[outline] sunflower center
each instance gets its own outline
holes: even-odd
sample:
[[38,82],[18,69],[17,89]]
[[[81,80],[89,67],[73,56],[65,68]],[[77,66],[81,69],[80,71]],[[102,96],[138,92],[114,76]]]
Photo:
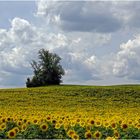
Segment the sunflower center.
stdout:
[[10,135],[11,137],[14,136],[14,132],[10,132]]
[[43,124],[42,129],[46,129],[47,128],[45,124],[44,126]]
[[99,137],[101,135],[98,133],[96,133],[96,137]]

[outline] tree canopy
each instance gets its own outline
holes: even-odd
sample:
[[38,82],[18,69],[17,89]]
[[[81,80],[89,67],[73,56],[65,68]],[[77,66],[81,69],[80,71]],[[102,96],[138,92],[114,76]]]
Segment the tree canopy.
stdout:
[[34,59],[31,63],[31,65],[34,71],[32,72],[34,72],[34,76],[31,78],[33,79],[27,78],[26,85],[28,87],[47,86],[45,85],[59,85],[62,81],[61,79],[64,74],[64,70],[61,65],[60,62],[61,58],[56,54],[55,53],[51,53],[47,50],[41,49],[38,53],[39,60],[37,63]]

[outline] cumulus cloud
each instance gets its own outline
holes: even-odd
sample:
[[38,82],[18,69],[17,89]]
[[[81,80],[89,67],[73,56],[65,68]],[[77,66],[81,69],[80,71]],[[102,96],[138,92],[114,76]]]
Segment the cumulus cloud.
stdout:
[[50,22],[55,24],[65,31],[69,31],[86,32],[95,32],[108,33],[116,31],[120,29],[121,28],[121,24],[122,22],[117,17],[112,14],[111,7],[112,6],[110,2],[109,2],[85,1],[45,1],[41,0],[37,2],[38,8],[37,15],[44,17]]
[[37,53],[42,47],[56,53],[62,58],[62,64],[66,71],[66,75],[64,78],[65,82],[73,82],[73,80],[77,80],[77,82],[81,80],[99,79],[99,73],[96,66],[98,62],[96,57],[91,50],[97,44],[103,44],[107,42],[110,38],[110,36],[103,35],[97,34],[93,34],[92,39],[94,38],[96,41],[91,45],[87,46],[86,42],[86,38],[79,36],[81,35],[74,36],[74,37],[70,35],[68,36],[61,33],[54,33],[48,32],[43,28],[39,28],[33,25],[26,20],[15,17],[11,22],[11,26],[8,30],[0,29],[0,66],[0,71],[5,73],[1,77],[1,83],[5,85],[11,84],[13,77],[15,81],[13,85],[23,85],[27,76],[31,76],[32,74],[30,63],[32,59],[37,59]]
[[117,31],[123,30],[125,29],[138,28],[140,27],[139,12],[140,10],[139,1],[56,1],[54,0],[50,1],[46,1],[41,0],[37,1],[37,15],[46,19],[48,24],[49,22],[51,26],[54,25],[54,27],[58,27],[63,30],[65,31],[72,32],[89,32],[108,33],[113,33]]
[[121,50],[117,53],[115,63],[114,61],[113,70],[113,74],[119,77],[124,77],[132,79],[140,80],[140,73],[139,75],[140,67],[140,54],[139,56],[140,52],[140,36],[137,36],[135,39],[131,40],[128,41],[128,42],[121,44],[120,49]]
[[[6,30],[0,29],[0,50],[1,50],[0,54],[0,58],[1,60],[0,65],[1,69],[3,69],[10,72],[10,71],[14,71],[16,67],[17,73],[17,74],[20,73],[27,74],[28,69],[26,70],[27,65],[28,67],[29,58],[33,56],[33,55],[29,50],[33,52],[34,52],[33,44],[32,44],[36,36],[37,36],[35,28],[27,21],[23,19],[18,18],[14,18],[11,22],[11,28],[8,30]],[[30,57],[25,57],[28,55]],[[20,71],[21,70],[23,71]]]
[[79,83],[80,81],[93,80],[99,80],[100,78],[100,74],[98,70],[99,69],[98,64],[98,59],[93,53],[89,53],[90,50],[87,50],[83,51],[83,47],[81,47],[81,40],[82,39],[78,38],[74,40],[70,40],[67,42],[67,46],[62,46],[54,49],[53,51],[61,56],[62,60],[62,64],[66,72],[66,75],[64,77],[64,82],[67,83]]
[[[11,20],[11,27],[8,29],[0,29],[0,76],[1,74],[0,80],[1,86],[16,85],[23,86],[27,77],[32,75],[32,70],[30,64],[32,59],[37,59],[37,52],[42,48],[46,49],[52,52],[56,53],[62,58],[61,62],[66,72],[66,74],[63,79],[64,83],[85,83],[89,81],[100,83],[99,81],[103,81],[109,77],[112,79],[117,77],[132,79],[140,79],[139,73],[140,67],[140,59],[139,55],[140,51],[140,36],[138,36],[134,39],[132,39],[125,43],[121,44],[119,51],[117,53],[113,52],[111,54],[107,54],[104,47],[104,52],[102,52],[102,48],[105,44],[105,46],[110,45],[111,40],[116,31],[118,34],[124,31],[125,27],[132,27],[139,28],[139,17],[138,13],[139,9],[137,2],[122,2],[110,1],[106,2],[100,1],[54,1],[56,0],[48,1],[40,0],[36,2],[37,4],[37,14],[36,20],[38,20],[39,26],[32,23],[24,19],[17,17]],[[97,54],[100,50],[101,54]],[[43,23],[45,19],[47,22]],[[44,17],[41,20],[40,17]]]
[[123,28],[126,28],[131,30],[132,28],[134,31],[134,28],[138,29],[140,26],[140,22],[139,18],[140,18],[139,12],[140,10],[139,1],[112,1],[111,11],[113,12],[113,15],[122,21],[122,24]]
[[[49,34],[49,35],[43,30],[39,28],[38,28],[31,24],[26,20],[19,18],[15,17],[11,22],[11,26],[12,27],[7,30],[3,29],[0,29],[0,71],[3,71],[5,74],[1,76],[1,85],[4,84],[4,85],[9,84],[9,80],[14,78],[15,79],[21,79],[19,80],[15,80],[15,85],[21,83],[22,83],[23,86],[23,82],[27,76],[32,74],[32,69],[31,71],[30,63],[32,59],[37,59],[37,52],[42,48],[51,49],[51,47],[58,46],[62,46],[64,45],[63,40],[65,40],[64,36],[59,34],[57,35]],[[54,39],[52,42],[52,37]]]

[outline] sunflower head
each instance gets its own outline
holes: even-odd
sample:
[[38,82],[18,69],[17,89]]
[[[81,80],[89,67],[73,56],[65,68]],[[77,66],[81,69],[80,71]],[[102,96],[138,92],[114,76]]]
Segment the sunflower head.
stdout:
[[137,124],[136,127],[137,128],[140,130],[140,124]]
[[112,128],[115,129],[116,129],[117,126],[115,122],[112,122],[111,125]]
[[88,124],[90,125],[94,125],[95,124],[95,120],[94,119],[90,119],[89,121],[88,119]]
[[101,126],[101,121],[100,120],[96,120],[95,123],[95,124],[97,127]]
[[102,135],[101,132],[97,131],[93,134],[93,136],[94,138],[99,139],[100,139]]
[[106,120],[103,124],[105,128],[106,126],[106,128],[110,126],[109,122],[107,121]]
[[9,122],[13,120],[9,117],[7,117],[7,122]]
[[72,139],[75,140],[79,140],[79,135],[75,134],[73,136],[72,134]]
[[75,133],[75,131],[73,130],[69,130],[67,133],[69,137],[72,137]]
[[35,118],[33,121],[34,124],[37,124],[38,122],[37,118],[36,120]]
[[124,122],[121,126],[123,130],[126,130],[128,127],[129,126],[125,123]]
[[48,127],[49,126],[45,123],[44,123],[40,125],[40,129],[43,131],[47,131]]
[[122,120],[119,120],[119,124],[122,124]]
[[6,120],[7,119],[3,118],[1,119],[4,124],[6,121]]
[[27,121],[27,119],[24,119],[23,122],[26,123]]
[[11,138],[9,139],[14,138],[15,138],[16,134],[16,133],[13,129],[11,130],[7,133],[8,138]]
[[6,129],[6,123],[2,123],[0,126],[1,131],[2,130]]
[[75,126],[76,122],[72,120],[71,119],[70,124],[71,126]]
[[26,130],[27,126],[28,125],[24,124],[21,126],[21,130],[24,131]]
[[46,119],[49,123],[51,120],[51,116],[49,114],[46,118]]
[[63,120],[61,119],[58,120],[59,124],[63,124]]
[[114,136],[116,139],[120,138],[120,136],[119,132],[115,130],[114,132]]
[[18,127],[14,127],[13,130],[17,133],[20,131]]
[[87,131],[85,134],[85,138],[87,139],[91,139],[92,137],[92,135],[90,131]]
[[128,123],[129,125],[133,125],[133,121],[131,120],[129,120]]
[[80,124],[81,127],[85,127],[85,122],[81,121]]
[[17,124],[19,126],[23,125],[22,124],[22,121],[18,121]]
[[55,129],[59,129],[61,126],[61,124],[60,123],[56,123],[55,125]]

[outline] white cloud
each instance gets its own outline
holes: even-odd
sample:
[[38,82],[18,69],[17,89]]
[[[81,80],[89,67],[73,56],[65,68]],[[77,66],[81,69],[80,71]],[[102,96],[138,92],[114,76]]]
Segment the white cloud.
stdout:
[[15,82],[15,85],[21,83],[22,83],[23,86],[23,81],[25,80],[24,77],[26,77],[32,73],[31,71],[30,64],[31,60],[36,58],[37,54],[37,51],[41,48],[46,47],[46,38],[44,41],[45,35],[38,27],[38,29],[27,21],[23,19],[15,17],[11,22],[11,28],[7,30],[1,29],[0,30],[0,61],[0,70],[6,73],[8,73],[1,76],[1,78],[6,82],[2,82],[1,85],[7,82],[8,85],[8,81],[13,78],[13,74],[14,75],[14,79],[19,76],[23,78],[20,78],[21,81],[17,81],[15,80],[13,83]]
[[72,32],[89,32],[108,33],[113,33],[117,31],[128,29],[137,29],[140,27],[140,23],[139,18],[140,18],[139,13],[140,8],[139,3],[139,1],[54,1],[56,0],[48,1],[41,0],[37,1],[37,16],[42,17],[48,21],[46,22],[51,24],[50,25],[54,28],[58,28],[58,27],[65,31]]
[[120,51],[117,53],[115,63],[114,61],[113,71],[114,75],[121,77],[124,77],[132,79],[140,80],[140,73],[139,75],[140,67],[140,54],[139,56],[140,52],[140,36],[137,36],[136,38],[120,45]]
[[62,6],[62,2],[60,1],[58,2],[54,0],[49,1],[39,0],[37,1],[36,2],[37,7],[37,11],[36,15],[40,17],[47,17],[46,19],[47,23],[56,24],[56,23],[59,24],[60,22],[60,18],[59,14],[55,14],[59,11],[61,4]]
[[[99,79],[99,73],[97,72],[96,63],[98,63],[96,57],[91,50],[94,47],[100,42],[100,44],[105,43],[107,42],[110,37],[110,36],[103,35],[97,34],[93,34],[92,39],[93,39],[97,40],[91,44],[87,45],[86,43],[90,41],[84,36],[83,37],[78,34],[74,36],[69,35],[65,35],[61,33],[54,33],[48,32],[43,28],[39,28],[33,25],[26,20],[19,18],[15,17],[11,22],[11,26],[8,30],[0,29],[0,65],[0,71],[6,73],[1,76],[1,83],[2,83],[6,85],[6,80],[8,84],[12,83],[7,81],[13,81],[11,79],[13,78],[16,79],[13,85],[19,84],[19,83],[23,85],[25,82],[26,77],[32,74],[30,63],[32,59],[37,59],[37,52],[42,48],[44,48],[56,53],[61,56],[63,65],[65,70],[67,71],[67,75],[64,78],[65,82],[70,81],[68,82],[73,82],[73,80],[77,80],[78,81],[82,80]],[[85,51],[82,50],[84,49]]]
[[51,24],[50,25],[54,24],[54,25],[59,27],[65,31],[88,32],[91,32],[108,33],[116,31],[120,29],[122,21],[118,19],[118,17],[113,15],[112,13],[113,13],[111,8],[112,4],[111,2],[89,1],[47,1],[39,0],[41,1],[37,1],[37,7],[38,7],[37,11],[37,15],[42,17],[46,18],[47,22]]
[[[111,78],[111,80],[116,77],[119,77],[131,79],[140,79],[139,73],[140,67],[140,37],[138,36],[134,39],[130,40],[126,43],[121,44],[120,49],[115,56],[114,52],[111,54],[106,54],[104,46],[104,52],[102,52],[103,45],[108,46],[114,34],[118,31],[123,32],[125,28],[123,27],[135,27],[135,24],[139,23],[138,16],[139,6],[137,6],[137,3],[125,2],[118,2],[112,1],[108,2],[86,1],[81,1],[77,2],[71,1],[50,1],[38,0],[37,3],[37,17],[35,17],[38,22],[38,26],[24,19],[16,17],[11,21],[11,27],[8,29],[0,29],[0,72],[1,76],[0,79],[1,85],[24,85],[26,77],[32,75],[32,70],[30,66],[31,59],[37,59],[37,52],[42,48],[49,50],[58,54],[62,59],[62,64],[67,74],[63,78],[65,83],[78,83],[90,81],[100,83],[99,81]],[[48,22],[43,23],[44,19]],[[43,16],[43,20],[39,18]],[[99,50],[101,53],[98,54]],[[134,9],[133,7],[138,7]]]

